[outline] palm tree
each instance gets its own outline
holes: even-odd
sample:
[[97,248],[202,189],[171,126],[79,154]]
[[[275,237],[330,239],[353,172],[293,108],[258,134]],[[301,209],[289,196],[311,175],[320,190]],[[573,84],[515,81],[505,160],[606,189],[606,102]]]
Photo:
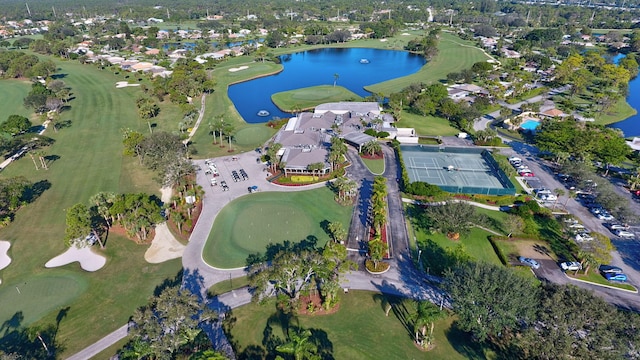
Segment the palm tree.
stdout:
[[227,124],[225,123],[223,127],[223,131],[228,140],[229,147],[229,151],[231,151],[231,140],[235,132],[235,126],[231,124]]
[[344,229],[344,225],[340,222],[330,222],[328,225],[328,230],[331,236],[336,243],[341,243],[339,242],[343,241],[347,234],[346,230]]
[[334,80],[333,85],[335,88],[338,78],[339,80],[340,75],[338,73],[334,73],[333,78],[334,76]]
[[38,169],[39,171],[39,168],[34,156],[35,155],[31,152],[28,152],[28,154],[32,160],[37,171]]
[[377,140],[372,140],[362,145],[362,152],[363,152],[371,156],[379,153],[383,150],[380,144]]
[[317,355],[317,346],[310,341],[312,334],[310,330],[299,330],[289,336],[289,342],[276,347],[276,351],[283,354],[292,355],[295,360],[315,360],[320,358]]
[[565,201],[564,205],[563,205],[566,210],[566,208],[567,204],[569,200],[575,198],[577,195],[578,194],[574,191],[569,191],[567,198]]
[[318,163],[312,163],[307,166],[307,169],[312,172],[312,174],[314,177],[315,179],[316,173],[316,172],[320,172],[323,168],[324,170],[324,164],[320,162],[316,162]]
[[[415,337],[414,340],[416,344],[426,349],[430,347],[433,341],[433,333],[435,321],[446,316],[446,313],[440,311],[436,305],[427,301],[414,301],[413,304],[415,312],[411,317],[413,325]],[[426,334],[427,327],[429,327],[429,335]]]
[[560,197],[565,195],[565,191],[563,189],[557,188],[553,190],[556,196],[556,198],[554,202],[553,208],[551,209],[555,209],[558,201]]
[[386,242],[385,244],[379,237],[368,242],[369,254],[374,264],[374,266],[377,270],[379,263],[384,257],[388,250],[388,246]]

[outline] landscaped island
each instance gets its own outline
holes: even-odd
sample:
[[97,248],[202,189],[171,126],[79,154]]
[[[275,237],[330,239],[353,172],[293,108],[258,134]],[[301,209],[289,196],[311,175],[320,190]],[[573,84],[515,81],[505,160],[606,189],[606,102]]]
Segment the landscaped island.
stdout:
[[341,86],[322,85],[276,93],[271,96],[272,101],[277,107],[283,111],[293,113],[293,112],[312,109],[318,105],[325,103],[347,101],[361,101],[361,97],[347,89]]

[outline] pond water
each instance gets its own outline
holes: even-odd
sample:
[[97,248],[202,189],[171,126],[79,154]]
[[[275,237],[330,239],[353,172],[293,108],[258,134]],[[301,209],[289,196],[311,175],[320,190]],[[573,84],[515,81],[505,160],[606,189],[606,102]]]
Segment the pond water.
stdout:
[[[610,125],[610,127],[619,129],[623,131],[625,137],[629,137],[640,136],[640,113],[621,121]],[[628,96],[626,100],[629,105],[637,111],[640,112],[640,77],[636,77],[629,82]],[[616,54],[610,59],[617,64],[625,55],[623,54]]]
[[[421,56],[402,51],[385,50],[362,48],[324,48],[280,56],[284,70],[277,74],[248,81],[230,86],[228,90],[229,97],[244,120],[249,123],[258,123],[265,122],[274,117],[288,117],[292,115],[281,111],[271,102],[271,95],[278,92],[320,85],[333,85],[335,73],[338,75],[337,84],[346,88],[360,96],[365,97],[371,95],[363,87],[414,73],[425,64],[425,59]],[[271,114],[267,117],[257,115],[263,109]],[[362,59],[368,59],[368,63],[361,62]]]

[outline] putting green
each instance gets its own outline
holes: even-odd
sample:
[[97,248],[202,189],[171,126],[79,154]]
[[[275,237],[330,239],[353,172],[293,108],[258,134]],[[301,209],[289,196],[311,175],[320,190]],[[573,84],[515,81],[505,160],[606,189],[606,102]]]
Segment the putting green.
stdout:
[[268,244],[281,243],[285,241],[298,242],[309,237],[318,238],[318,246],[323,246],[329,238],[320,225],[325,221],[330,222],[339,221],[347,228],[350,220],[352,207],[342,207],[333,200],[333,193],[327,188],[313,190],[288,193],[273,192],[254,193],[235,200],[225,207],[217,216],[204,249],[203,258],[208,264],[220,268],[232,268],[244,266],[247,257],[251,254],[259,252],[264,253]]
[[47,314],[70,303],[87,290],[87,285],[81,276],[73,274],[65,274],[63,275],[40,275],[29,278],[26,282],[13,283],[9,284],[1,284],[0,289],[0,322],[13,321],[21,325],[28,325],[38,320]]
[[255,125],[241,129],[238,131],[234,137],[237,145],[245,146],[253,144],[260,144],[265,142],[272,136],[273,131],[263,124]]
[[341,86],[321,85],[276,93],[271,96],[273,103],[279,108],[284,111],[290,112],[296,109],[309,109],[323,103],[345,101],[349,100],[354,101],[361,100],[360,96]]

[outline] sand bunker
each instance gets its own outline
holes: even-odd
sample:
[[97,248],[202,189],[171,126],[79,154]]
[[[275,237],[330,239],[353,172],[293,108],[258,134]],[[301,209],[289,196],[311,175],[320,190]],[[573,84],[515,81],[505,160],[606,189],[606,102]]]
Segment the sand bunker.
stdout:
[[412,34],[407,33],[403,33],[400,35],[405,36],[409,36]]
[[[7,241],[0,241],[0,270],[4,269],[4,268],[8,267],[11,262],[11,258],[7,254],[10,247],[11,243]],[[0,283],[1,285],[2,281],[0,278]]]
[[48,261],[45,265],[46,268],[60,267],[78,261],[82,269],[86,271],[93,272],[102,268],[106,264],[106,259],[104,256],[94,253],[91,249],[91,247],[76,248],[75,246],[71,246],[68,250]]
[[116,83],[116,88],[133,87],[140,86],[140,84],[131,84],[126,81],[121,81]]
[[11,262],[11,258],[7,254],[10,247],[11,243],[7,241],[0,241],[0,270],[4,269],[4,268],[8,267]]
[[231,68],[227,70],[230,72],[235,72],[243,70],[248,69],[248,66],[241,66],[237,68]]
[[155,229],[155,236],[150,247],[145,253],[144,259],[150,263],[159,263],[181,257],[184,252],[185,246],[178,242],[168,228],[166,222],[157,225]]

